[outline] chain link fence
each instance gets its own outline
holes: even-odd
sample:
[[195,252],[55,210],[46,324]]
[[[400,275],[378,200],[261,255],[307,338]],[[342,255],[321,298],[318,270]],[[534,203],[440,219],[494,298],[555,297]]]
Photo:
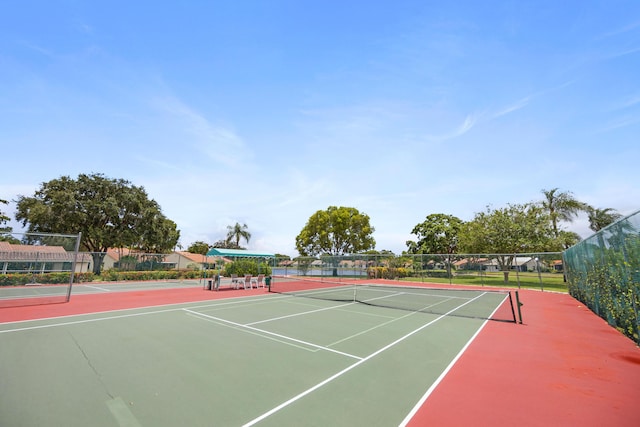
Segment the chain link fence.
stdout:
[[[71,289],[77,270],[77,257],[80,240],[80,235],[73,235],[46,233],[0,233],[0,307],[8,306],[29,305],[70,301]],[[17,290],[20,285],[26,288]]]
[[639,317],[640,299],[640,211],[614,223],[569,249],[564,254],[569,291],[571,295],[580,301],[618,330],[640,345],[640,321]]
[[507,287],[521,287],[567,291],[563,271],[562,254],[558,252],[548,253],[492,254],[446,254],[390,255],[368,255],[364,254],[339,256],[301,257],[293,259],[273,259],[273,275],[292,276],[306,276],[323,278],[380,279],[471,285]]

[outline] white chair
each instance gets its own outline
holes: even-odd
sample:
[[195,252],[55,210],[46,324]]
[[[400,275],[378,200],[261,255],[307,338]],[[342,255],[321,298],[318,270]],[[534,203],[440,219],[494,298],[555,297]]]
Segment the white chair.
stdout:
[[234,289],[238,289],[240,281],[239,280],[237,275],[235,274],[231,274],[231,283],[234,288]]
[[245,275],[244,282],[244,289],[247,289],[247,286],[250,290],[252,287],[251,283],[252,277],[252,275]]
[[265,287],[265,285],[263,281],[264,277],[264,274],[260,274],[256,277],[258,278],[253,278],[251,282],[253,286],[254,282],[256,286],[256,288],[262,287],[260,286]]

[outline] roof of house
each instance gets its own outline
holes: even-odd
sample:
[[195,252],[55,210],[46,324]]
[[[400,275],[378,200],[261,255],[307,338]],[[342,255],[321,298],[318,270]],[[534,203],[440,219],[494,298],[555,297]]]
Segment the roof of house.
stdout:
[[275,257],[275,254],[265,252],[253,251],[234,249],[212,248],[207,252],[207,256],[213,256],[236,257],[263,257],[261,258],[270,257]]
[[487,258],[465,258],[454,262],[453,264],[457,266],[474,263],[472,264],[480,264],[487,261],[489,259]]
[[198,263],[212,263],[216,262],[217,258],[217,257],[208,256],[200,254],[192,253],[185,251],[176,251],[175,253],[180,255],[188,259],[193,262]]
[[105,255],[117,261],[122,257],[124,257],[129,255],[134,251],[132,251],[128,248],[108,248]]
[[6,242],[0,242],[0,260],[9,261],[62,261],[66,262],[74,260],[74,252],[68,252],[61,246],[27,245],[17,244],[13,244]]

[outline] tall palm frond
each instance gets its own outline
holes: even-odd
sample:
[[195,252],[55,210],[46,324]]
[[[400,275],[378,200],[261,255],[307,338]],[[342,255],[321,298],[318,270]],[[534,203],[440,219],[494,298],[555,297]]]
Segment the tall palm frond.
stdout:
[[541,203],[542,207],[547,211],[551,219],[552,227],[555,237],[559,237],[560,232],[557,224],[561,221],[571,222],[577,216],[579,212],[584,211],[588,212],[590,207],[585,203],[578,201],[571,192],[560,192],[558,188],[555,188],[550,190],[541,190],[545,197],[545,198]]
[[241,224],[237,223],[232,226],[227,226],[227,230],[228,230],[226,239],[227,243],[231,243],[231,242],[235,243],[236,247],[240,247],[240,240],[244,239],[248,244],[251,237],[251,233],[249,232],[246,224]]
[[592,231],[596,232],[602,229],[616,221],[623,216],[614,209],[610,208],[599,209],[597,208],[590,208],[587,213],[588,213],[589,227]]

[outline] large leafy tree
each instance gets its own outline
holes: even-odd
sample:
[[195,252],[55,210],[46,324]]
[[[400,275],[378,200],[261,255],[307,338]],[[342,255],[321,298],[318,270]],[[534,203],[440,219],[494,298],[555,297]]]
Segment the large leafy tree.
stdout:
[[127,247],[143,251],[160,253],[170,250],[176,246],[180,233],[175,223],[164,216],[157,202],[149,198],[143,187],[135,186],[123,179],[112,179],[100,174],[80,174],[76,180],[66,176],[43,183],[32,197],[18,196],[16,219],[33,232],[67,233],[72,234],[82,232],[81,248],[93,253],[93,273],[100,274],[105,251],[109,248]]
[[426,217],[425,221],[416,225],[411,232],[418,237],[417,242],[407,240],[408,252],[414,254],[452,254],[457,251],[458,243],[458,234],[464,222],[456,216],[441,214],[431,214]]
[[623,217],[622,215],[615,210],[611,208],[604,208],[602,209],[590,207],[587,211],[589,223],[589,227],[592,231],[597,232],[616,221]]
[[370,224],[370,219],[368,215],[361,213],[356,208],[331,206],[325,210],[319,210],[312,215],[296,238],[296,247],[301,256],[332,255],[337,256],[363,252],[375,248],[375,240],[372,235],[375,230]]
[[245,224],[240,224],[236,222],[236,224],[232,226],[227,226],[227,235],[226,242],[227,246],[233,247],[234,243],[236,248],[240,248],[240,242],[243,238],[248,244],[252,234],[248,230],[248,226]]
[[557,244],[548,214],[538,204],[517,204],[494,210],[488,207],[486,211],[477,213],[472,221],[465,223],[460,230],[459,239],[460,248],[466,253],[493,254],[499,254],[496,258],[500,268],[504,274],[504,281],[508,283],[509,271],[513,263],[515,253],[542,252]]
[[570,222],[582,211],[587,211],[589,207],[586,203],[581,202],[576,199],[571,192],[563,192],[556,188],[549,190],[541,190],[545,197],[541,204],[544,210],[548,213],[554,235],[554,237],[559,238],[561,233],[559,226],[560,221]]
[[[456,253],[458,246],[458,234],[464,222],[456,216],[441,214],[429,214],[424,221],[414,227],[411,233],[418,237],[418,242],[407,241],[408,253],[417,254],[445,254],[450,255]],[[451,261],[446,263],[448,276],[451,274]]]
[[187,252],[188,252],[196,254],[206,255],[210,248],[209,244],[205,242],[201,241],[197,241],[193,243],[187,248]]

